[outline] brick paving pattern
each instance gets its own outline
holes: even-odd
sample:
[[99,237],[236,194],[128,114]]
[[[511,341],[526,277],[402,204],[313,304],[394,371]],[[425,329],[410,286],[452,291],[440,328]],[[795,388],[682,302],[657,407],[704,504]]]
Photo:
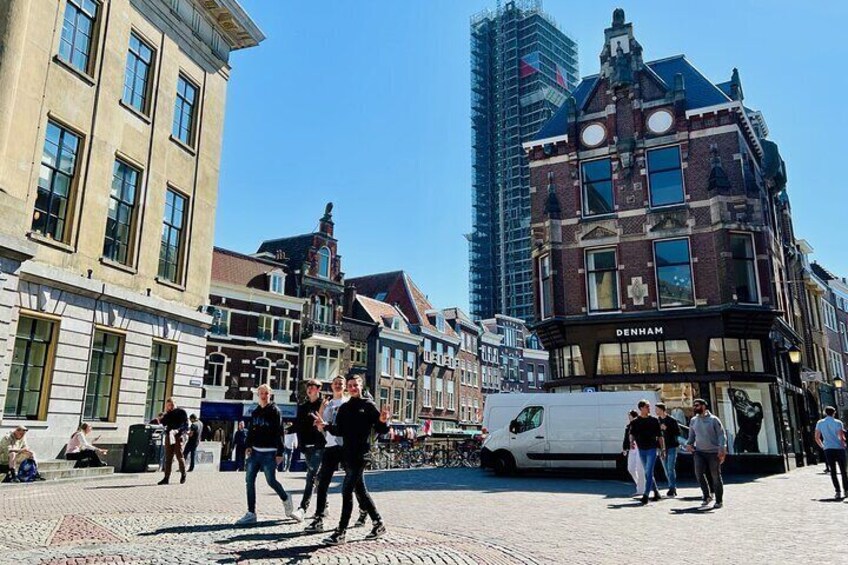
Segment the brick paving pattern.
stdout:
[[[257,482],[259,523],[251,527],[237,527],[232,524],[245,510],[243,475],[231,473],[194,473],[186,485],[155,486],[158,475],[113,478],[83,483],[48,483],[0,487],[0,563],[63,564],[205,564],[210,563],[465,564],[618,563],[662,559],[666,562],[734,563],[837,562],[845,555],[845,536],[848,529],[848,502],[832,502],[830,481],[817,466],[774,477],[729,484],[723,510],[699,512],[699,491],[691,484],[681,490],[681,498],[654,503],[644,509],[628,496],[633,486],[619,481],[570,479],[558,476],[498,478],[474,469],[441,469],[371,473],[367,478],[390,531],[381,541],[363,541],[367,529],[349,530],[349,544],[337,547],[320,547],[323,534],[305,535],[301,525],[284,518],[280,502],[261,479]],[[287,474],[282,483],[299,500],[303,474]],[[340,501],[337,482],[330,494],[331,513],[337,518]]]

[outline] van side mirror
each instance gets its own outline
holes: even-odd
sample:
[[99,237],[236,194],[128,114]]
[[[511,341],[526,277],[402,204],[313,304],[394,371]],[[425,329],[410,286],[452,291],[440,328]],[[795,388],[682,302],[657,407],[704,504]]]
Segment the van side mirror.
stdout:
[[517,434],[518,432],[518,424],[517,420],[512,420],[509,425],[509,429],[510,433]]

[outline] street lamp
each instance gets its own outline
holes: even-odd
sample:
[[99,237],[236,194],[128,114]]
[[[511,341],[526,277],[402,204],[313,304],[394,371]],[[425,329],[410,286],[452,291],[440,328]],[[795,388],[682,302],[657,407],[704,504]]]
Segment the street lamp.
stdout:
[[801,353],[800,349],[793,345],[788,351],[788,356],[789,360],[792,364],[797,365],[801,363]]
[[844,383],[843,379],[837,376],[833,380],[833,386],[837,389],[842,389],[844,385]]

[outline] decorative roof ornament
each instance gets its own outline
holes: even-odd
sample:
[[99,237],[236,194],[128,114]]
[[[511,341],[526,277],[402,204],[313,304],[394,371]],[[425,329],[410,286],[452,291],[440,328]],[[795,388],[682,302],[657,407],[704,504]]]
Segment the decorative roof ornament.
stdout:
[[710,160],[711,168],[708,180],[708,190],[711,191],[725,192],[731,190],[731,184],[722,166],[718,150],[717,144],[711,144],[710,149]]
[[562,220],[562,212],[560,203],[556,194],[556,186],[554,182],[554,173],[550,172],[548,175],[548,193],[544,211],[549,220]]
[[744,95],[738,70],[737,68],[733,68],[732,73],[730,84],[730,92],[732,100],[740,101],[744,100]]
[[325,207],[325,211],[324,215],[321,220],[322,221],[331,222],[332,220],[333,203],[332,202],[328,202]]

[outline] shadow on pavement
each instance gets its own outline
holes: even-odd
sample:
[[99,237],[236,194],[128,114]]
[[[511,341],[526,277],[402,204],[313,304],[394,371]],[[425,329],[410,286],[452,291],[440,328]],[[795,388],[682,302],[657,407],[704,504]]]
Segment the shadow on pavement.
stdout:
[[262,560],[278,560],[285,559],[290,563],[296,563],[309,560],[314,552],[323,546],[317,544],[288,547],[277,549],[268,549],[260,548],[235,552],[231,557],[224,558],[218,561],[218,563],[225,564],[233,563],[250,562]]
[[118,489],[142,488],[153,487],[158,486],[154,484],[138,484],[136,485],[107,485],[87,487],[82,490]]
[[247,525],[237,525],[230,523],[221,524],[181,525],[161,528],[151,532],[143,532],[138,535],[143,536],[152,536],[171,533],[182,534],[187,534],[207,532],[215,532],[229,530],[241,530],[258,527],[267,527],[276,526],[285,523],[281,520],[269,520]]
[[699,506],[694,507],[684,508],[679,508],[671,509],[670,513],[675,515],[692,514],[711,514],[713,511],[712,507],[703,508]]
[[613,510],[628,508],[641,508],[643,505],[638,501],[634,501],[632,502],[616,504],[608,504],[606,508]]
[[826,503],[839,503],[843,502],[843,498],[837,498],[831,497],[829,498],[811,499],[812,501]]
[[268,532],[244,534],[215,541],[216,544],[226,544],[250,541],[260,541],[271,542],[300,537],[307,535],[302,531],[297,531],[293,532]]

